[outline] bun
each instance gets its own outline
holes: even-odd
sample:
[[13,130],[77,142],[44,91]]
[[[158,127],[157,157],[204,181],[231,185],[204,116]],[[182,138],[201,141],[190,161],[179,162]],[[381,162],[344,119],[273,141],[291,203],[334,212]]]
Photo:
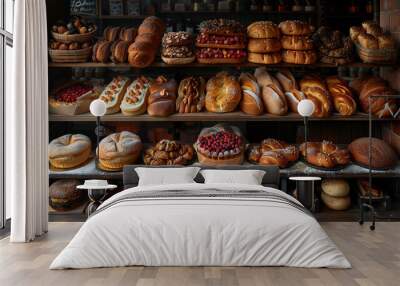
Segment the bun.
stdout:
[[115,133],[108,136],[101,140],[99,144],[99,160],[100,166],[107,170],[118,170],[122,169],[124,165],[127,165],[135,163],[139,157],[142,147],[142,143],[139,136],[133,133],[127,131],[123,131],[119,133]]
[[263,113],[263,102],[260,96],[260,89],[254,76],[248,73],[242,73],[239,78],[239,80],[242,90],[242,99],[240,105],[240,109],[245,113],[252,115],[259,115]]
[[378,41],[379,50],[380,49],[392,49],[396,48],[396,45],[394,40],[391,36],[387,35],[382,35],[377,37]]
[[203,77],[188,77],[180,81],[178,92],[178,97],[176,101],[176,111],[180,113],[185,113],[200,112],[204,108],[205,102],[205,88],[206,84]]
[[326,179],[322,181],[321,186],[322,191],[326,194],[332,197],[344,197],[349,195],[350,193],[350,187],[347,181],[343,179]]
[[114,63],[123,63],[127,62],[128,56],[128,50],[129,42],[123,41],[116,41],[112,44],[111,49],[111,61]]
[[318,117],[327,117],[330,115],[332,107],[331,106],[331,100],[329,92],[324,82],[319,77],[315,76],[305,76],[300,82],[300,87],[306,98],[312,100],[314,104],[315,110],[314,108],[313,116]]
[[250,38],[248,42],[248,51],[254,53],[268,53],[279,52],[281,49],[281,43],[279,40],[275,39],[254,39]]
[[283,50],[282,52],[282,56],[283,62],[287,63],[296,64],[314,64],[317,60],[317,55],[315,51],[313,50],[303,51],[287,50]]
[[[380,139],[376,138],[371,138],[371,168],[383,169],[390,168],[395,166],[397,162],[397,155],[390,145],[384,141]],[[356,162],[365,166],[369,166],[369,141],[370,143],[368,136],[363,138],[359,138],[353,141],[348,147],[351,153],[353,158]]]
[[336,110],[338,112],[342,115],[346,116],[350,116],[356,112],[356,103],[353,98],[352,93],[347,83],[342,79],[337,76],[331,76],[326,78],[327,87],[333,99],[333,103]]
[[300,144],[300,151],[302,155],[306,158],[307,162],[313,165],[326,168],[332,168],[339,165],[345,165],[349,164],[350,160],[350,156],[349,152],[345,149],[341,149],[336,145],[331,142],[327,141],[320,142],[307,142],[307,157],[306,154],[305,143]]
[[327,195],[325,192],[321,192],[321,198],[325,205],[332,210],[341,211],[348,209],[351,205],[351,201],[350,196],[338,197],[334,197]]
[[253,53],[249,52],[248,55],[248,61],[253,63],[268,64],[275,64],[280,63],[282,59],[281,54],[280,52],[270,53],[266,53],[262,54],[260,53]]
[[378,41],[373,35],[367,34],[360,34],[357,39],[358,39],[359,44],[364,48],[369,49],[378,49],[379,47]]
[[52,140],[49,144],[48,155],[50,164],[56,168],[64,169],[76,167],[87,161],[90,155],[91,151],[91,141],[87,136],[79,134],[67,134]]
[[153,43],[149,42],[140,41],[136,41],[130,45],[128,50],[129,54],[128,56],[128,60],[131,65],[135,67],[143,68],[148,66],[154,61],[155,57],[155,48]]
[[207,81],[206,90],[205,106],[208,111],[213,112],[230,112],[236,109],[241,99],[241,88],[239,83],[235,77],[225,72],[221,72]]
[[111,52],[111,48],[112,42],[106,41],[99,41],[93,46],[93,50],[92,57],[93,62],[98,62],[105,63],[109,61],[110,59]]
[[365,32],[365,30],[361,27],[357,26],[354,26],[350,27],[350,37],[353,42],[358,43],[358,37],[360,34],[364,34]]
[[265,67],[260,67],[255,70],[255,77],[257,80],[257,82],[261,88],[262,93],[262,97],[267,114],[270,113],[276,115],[286,115],[288,108],[285,96],[279,83],[278,80],[273,77],[267,72]]
[[194,154],[194,150],[192,146],[187,144],[181,144],[175,141],[164,139],[155,144],[156,145],[152,147],[147,149],[144,154],[144,163],[147,165],[186,165],[192,161]]
[[280,23],[279,25],[280,31],[281,29],[282,34],[287,35],[297,36],[308,35],[312,34],[314,32],[315,28],[307,23],[301,21],[295,20],[288,20]]
[[147,106],[147,102],[149,94],[149,87],[151,83],[151,79],[141,76],[131,83],[128,87],[125,94],[120,107],[122,114],[130,116],[142,114],[146,112]]
[[125,94],[125,92],[127,88],[130,83],[130,80],[126,77],[121,76],[117,76],[108,84],[101,94],[99,98],[106,103],[107,110],[106,114],[111,114],[116,113],[120,111],[120,105],[123,98]]
[[175,112],[177,85],[176,80],[172,79],[168,81],[163,77],[159,77],[151,84],[150,89],[150,94],[148,100],[148,104],[147,111],[149,115],[154,116],[165,117],[170,115]]
[[298,36],[286,36],[284,35],[281,39],[282,47],[283,49],[292,50],[312,50],[314,47],[312,40],[308,37]]
[[250,38],[261,39],[267,39],[274,38],[279,39],[280,37],[280,31],[278,26],[272,22],[268,21],[259,21],[251,24],[247,27],[247,33]]

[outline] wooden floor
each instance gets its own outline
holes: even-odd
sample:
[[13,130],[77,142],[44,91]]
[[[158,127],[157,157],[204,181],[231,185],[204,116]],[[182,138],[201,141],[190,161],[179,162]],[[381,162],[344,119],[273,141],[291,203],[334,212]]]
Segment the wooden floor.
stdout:
[[66,223],[50,223],[50,231],[47,235],[30,244],[10,244],[7,237],[0,241],[0,286],[30,285],[79,286],[97,285],[126,285],[147,286],[164,285],[168,286],[193,285],[223,285],[230,286],[241,285],[245,286],[280,285],[298,286],[305,285],[360,285],[364,286],[379,285],[385,286],[400,285],[400,279],[398,275],[400,271],[400,222],[382,222],[377,224],[377,229],[374,233],[368,229],[368,225],[360,226],[356,223],[346,222],[325,222],[321,224],[352,264],[353,268],[348,270],[326,269],[308,269],[277,267],[134,267],[103,269],[49,271],[48,267],[51,262],[72,237],[79,228],[81,223]]

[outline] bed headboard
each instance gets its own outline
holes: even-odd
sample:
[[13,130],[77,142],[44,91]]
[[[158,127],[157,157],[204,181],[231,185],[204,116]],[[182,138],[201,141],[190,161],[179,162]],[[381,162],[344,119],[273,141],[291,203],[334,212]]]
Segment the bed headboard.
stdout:
[[[236,170],[264,170],[266,173],[263,178],[262,185],[279,189],[279,168],[276,166],[271,166],[249,165],[243,165],[239,166],[220,166],[216,167],[204,166],[198,166],[202,169],[213,169]],[[135,170],[136,167],[159,168],[181,168],[185,166],[159,166],[137,165],[129,165],[124,167],[123,172],[123,179],[124,189],[125,189],[137,186],[139,178]],[[199,183],[203,183],[204,179],[200,173],[196,176],[195,181]]]

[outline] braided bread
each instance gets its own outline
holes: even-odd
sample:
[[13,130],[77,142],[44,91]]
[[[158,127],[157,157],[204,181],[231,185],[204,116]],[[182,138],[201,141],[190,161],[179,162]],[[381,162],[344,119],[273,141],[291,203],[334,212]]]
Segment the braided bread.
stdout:
[[318,117],[328,117],[331,112],[331,100],[328,89],[323,80],[317,76],[307,75],[300,82],[300,87],[302,92],[303,92],[307,99],[309,99],[313,102],[315,107],[314,111],[313,116]]
[[349,116],[353,114],[356,110],[356,103],[353,98],[352,93],[346,81],[345,81],[337,76],[330,76],[326,78],[327,86],[331,96],[332,96],[335,109],[342,115]]
[[321,142],[307,142],[307,157],[306,152],[305,143],[300,144],[300,151],[303,157],[306,157],[306,161],[311,164],[317,166],[327,168],[331,168],[335,167],[339,165],[347,165],[350,161],[350,155],[347,149],[340,149],[338,146],[331,142],[325,140]]

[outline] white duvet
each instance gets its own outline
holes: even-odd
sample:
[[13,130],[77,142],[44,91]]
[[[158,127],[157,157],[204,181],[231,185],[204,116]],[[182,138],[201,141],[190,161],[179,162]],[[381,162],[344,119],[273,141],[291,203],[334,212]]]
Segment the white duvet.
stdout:
[[274,196],[299,204],[295,199],[278,190],[259,186],[223,184],[194,184],[137,187],[126,190],[110,198],[101,205],[98,213],[89,218],[69,244],[51,264],[50,269],[106,267],[126,266],[131,265],[160,266],[279,266],[349,268],[350,264],[314,218],[298,208],[275,199],[267,200],[249,197],[196,197],[144,198],[137,200],[120,200],[138,192],[176,190],[206,192],[211,189],[222,191],[262,191]]

